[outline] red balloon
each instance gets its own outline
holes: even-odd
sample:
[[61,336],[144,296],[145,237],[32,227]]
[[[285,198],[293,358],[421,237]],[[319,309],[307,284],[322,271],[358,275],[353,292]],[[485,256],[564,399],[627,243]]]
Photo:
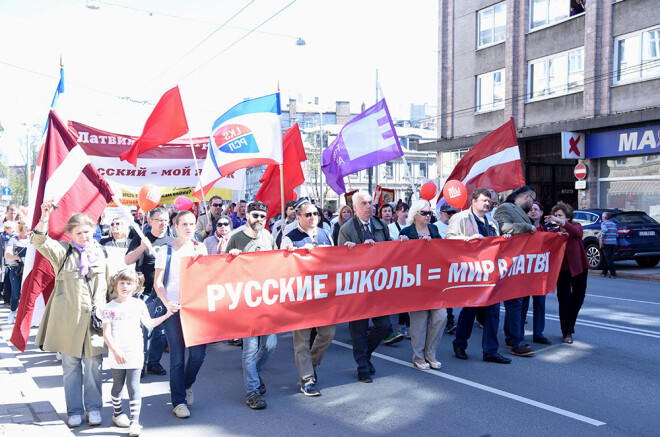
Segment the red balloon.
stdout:
[[141,210],[146,212],[151,210],[155,208],[159,203],[161,198],[160,189],[153,184],[145,184],[140,190],[138,194],[138,204]]
[[437,192],[437,188],[435,184],[430,181],[424,184],[423,184],[421,188],[420,193],[421,198],[430,201],[435,198],[436,192]]
[[175,199],[174,204],[175,208],[179,211],[189,210],[192,208],[193,204],[192,200],[184,196],[179,196]]
[[457,180],[451,180],[447,181],[443,188],[443,196],[446,202],[455,208],[459,209],[464,207],[467,200],[467,190],[464,184]]

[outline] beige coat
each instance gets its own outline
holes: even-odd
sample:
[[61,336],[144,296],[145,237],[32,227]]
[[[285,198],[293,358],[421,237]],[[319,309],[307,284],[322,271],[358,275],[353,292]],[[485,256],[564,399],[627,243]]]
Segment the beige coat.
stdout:
[[[90,316],[92,304],[84,277],[80,273],[80,252],[74,248],[65,263],[66,253],[71,243],[55,241],[48,236],[34,233],[32,237],[32,243],[43,256],[48,259],[57,275],[53,291],[49,299],[34,343],[45,351],[57,352],[74,357],[81,358],[84,346],[85,357],[97,356],[104,353],[104,340],[102,335],[93,334],[90,329]],[[107,281],[108,269],[105,256],[99,249],[101,255],[90,268],[88,276],[93,296],[94,303],[100,311],[106,304]]]
[[[463,239],[479,233],[478,226],[472,213],[472,209],[468,207],[468,209],[455,214],[451,218],[445,233],[445,239]],[[489,220],[488,223],[495,231],[495,235],[500,235],[498,224],[495,220]]]

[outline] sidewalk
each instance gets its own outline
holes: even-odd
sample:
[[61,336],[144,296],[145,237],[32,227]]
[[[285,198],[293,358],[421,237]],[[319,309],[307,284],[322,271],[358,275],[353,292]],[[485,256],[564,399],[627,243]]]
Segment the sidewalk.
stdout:
[[[617,261],[615,264],[617,274],[617,278],[632,279],[647,281],[660,282],[660,263],[658,266],[650,268],[645,268],[641,267],[634,261]],[[589,270],[589,275],[601,275],[601,270]]]
[[[69,437],[73,435],[53,406],[43,395],[16,355],[17,351],[9,342],[13,326],[5,323],[10,309],[5,305],[0,305],[0,385],[1,389],[0,418],[0,436],[56,437],[65,436]],[[54,354],[48,355],[54,359]]]

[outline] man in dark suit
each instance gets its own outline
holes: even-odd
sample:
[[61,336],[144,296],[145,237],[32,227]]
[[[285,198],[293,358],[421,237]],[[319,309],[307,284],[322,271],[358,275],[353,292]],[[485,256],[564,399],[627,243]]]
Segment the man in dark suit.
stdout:
[[[374,245],[378,242],[389,241],[390,237],[387,225],[379,219],[373,217],[372,197],[365,191],[358,191],[352,197],[355,215],[346,221],[340,229],[337,245],[346,245],[350,248],[362,243]],[[381,316],[371,318],[374,326],[369,332],[369,319],[365,319],[349,322],[349,327],[352,339],[354,359],[358,365],[358,379],[362,382],[369,383],[373,381],[371,376],[376,372],[371,360],[372,354],[378,345],[383,341],[390,326],[389,316]]]
[[[501,234],[516,235],[526,233],[536,233],[536,228],[528,214],[536,198],[535,192],[528,186],[523,186],[513,191],[502,204],[498,207],[493,216],[499,225]],[[524,326],[522,322],[522,298],[517,298],[504,301],[505,310],[505,318],[504,329],[507,347],[511,347],[511,353],[516,356],[531,357],[534,353],[533,349],[524,342]]]

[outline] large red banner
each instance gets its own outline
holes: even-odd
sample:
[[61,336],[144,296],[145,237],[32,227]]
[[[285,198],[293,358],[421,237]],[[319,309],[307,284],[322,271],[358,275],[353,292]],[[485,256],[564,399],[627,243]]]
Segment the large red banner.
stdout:
[[514,298],[554,292],[565,249],[566,237],[551,233],[539,232],[515,236],[508,240],[501,237],[487,238],[482,241],[436,240],[429,242],[418,240],[385,242],[374,245],[360,244],[350,250],[346,246],[317,248],[310,254],[305,250],[242,253],[236,257],[225,255],[203,256],[181,262],[181,316],[185,341],[188,346],[235,338],[276,333],[416,310],[470,306],[484,306]]

